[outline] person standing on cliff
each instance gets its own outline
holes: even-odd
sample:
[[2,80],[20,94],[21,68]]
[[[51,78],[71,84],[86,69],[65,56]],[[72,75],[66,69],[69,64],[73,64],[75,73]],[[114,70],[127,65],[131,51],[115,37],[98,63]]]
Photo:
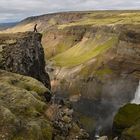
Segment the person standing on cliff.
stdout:
[[37,32],[37,24],[35,24],[34,28],[34,32]]

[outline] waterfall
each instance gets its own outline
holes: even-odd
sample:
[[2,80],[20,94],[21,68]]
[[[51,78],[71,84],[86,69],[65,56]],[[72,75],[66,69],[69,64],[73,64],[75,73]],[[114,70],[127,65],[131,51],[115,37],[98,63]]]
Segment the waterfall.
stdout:
[[131,103],[140,104],[140,80],[139,83],[137,90],[136,90],[134,99],[131,101]]

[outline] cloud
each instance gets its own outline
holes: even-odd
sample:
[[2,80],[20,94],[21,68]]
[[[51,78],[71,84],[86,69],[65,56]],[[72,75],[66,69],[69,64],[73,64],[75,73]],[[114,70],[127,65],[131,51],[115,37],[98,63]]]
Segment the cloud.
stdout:
[[140,1],[138,0],[39,0],[22,0],[24,1],[18,0],[0,0],[0,22],[16,21],[20,20],[29,16],[38,15],[52,12],[67,11],[76,11],[81,10],[79,11],[86,10],[100,10],[119,9],[117,10],[124,9],[140,9]]

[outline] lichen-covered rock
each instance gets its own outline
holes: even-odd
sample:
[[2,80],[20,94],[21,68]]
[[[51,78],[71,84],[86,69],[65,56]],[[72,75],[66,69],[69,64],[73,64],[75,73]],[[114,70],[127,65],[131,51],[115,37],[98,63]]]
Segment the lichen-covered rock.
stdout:
[[40,82],[30,77],[25,76],[8,72],[1,70],[0,71],[0,140],[51,140],[52,138],[52,130],[51,123],[44,117],[44,113],[47,108],[47,104],[43,101],[45,101],[44,93],[49,92],[49,90]]
[[113,128],[113,130],[114,134],[120,136],[121,140],[130,140],[134,139],[136,140],[140,140],[140,105],[132,104],[128,104],[126,105],[121,108],[120,109],[116,115],[114,119]]
[[45,71],[45,67],[44,52],[41,42],[42,35],[38,33],[28,32],[24,32],[26,33],[7,34],[0,34],[0,68],[8,71],[18,73],[24,75],[33,77],[37,79],[42,82],[43,82],[44,85],[50,89],[50,80],[48,75]]

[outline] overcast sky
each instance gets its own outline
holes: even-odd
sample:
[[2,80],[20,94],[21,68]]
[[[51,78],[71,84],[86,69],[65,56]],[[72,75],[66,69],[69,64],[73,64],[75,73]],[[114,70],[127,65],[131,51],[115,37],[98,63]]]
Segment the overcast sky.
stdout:
[[11,22],[18,21],[25,18],[30,16],[44,14],[52,12],[66,11],[89,10],[99,10],[120,9],[135,9],[140,10],[140,0],[0,0],[0,22]]

